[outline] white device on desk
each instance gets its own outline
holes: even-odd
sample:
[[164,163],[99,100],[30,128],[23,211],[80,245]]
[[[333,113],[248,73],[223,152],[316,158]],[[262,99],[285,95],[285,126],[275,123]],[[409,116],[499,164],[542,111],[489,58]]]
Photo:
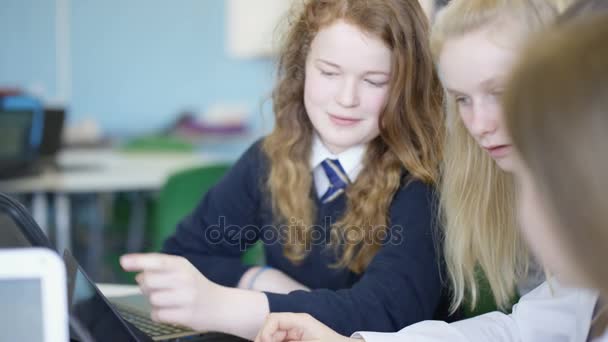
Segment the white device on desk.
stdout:
[[68,313],[66,289],[66,275],[64,263],[56,253],[48,249],[42,248],[21,248],[17,249],[6,249],[0,250],[0,301],[0,341],[27,341],[64,342],[68,341]]
[[[117,310],[99,290],[66,249],[63,262],[55,260],[59,256],[50,250],[51,243],[28,214],[24,207],[0,192],[0,251],[10,252],[7,248],[16,248],[27,247],[19,255],[7,254],[0,259],[0,342],[9,341],[37,341],[67,341],[67,331],[50,331],[57,338],[43,339],[40,330],[49,327],[57,329],[67,327],[67,310],[72,318],[72,339],[82,342],[97,341],[127,342],[136,341],[140,342],[165,341],[243,342],[242,339],[223,334],[194,332],[188,329],[152,322],[148,314],[140,315],[138,308],[127,307],[124,311]],[[23,255],[32,255],[37,250],[35,246],[48,248],[42,258],[26,259]],[[48,290],[52,285],[62,290]],[[19,311],[26,313],[16,315]],[[36,260],[38,264],[31,265]]]

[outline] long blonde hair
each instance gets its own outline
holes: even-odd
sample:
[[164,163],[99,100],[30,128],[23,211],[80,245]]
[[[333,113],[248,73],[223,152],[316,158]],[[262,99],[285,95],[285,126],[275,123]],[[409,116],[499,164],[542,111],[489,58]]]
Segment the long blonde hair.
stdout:
[[[287,239],[284,249],[285,255],[294,263],[302,261],[307,255],[316,208],[311,194],[312,178],[309,164],[313,127],[307,115],[303,99],[305,76],[305,62],[312,42],[318,31],[341,19],[383,40],[392,51],[392,71],[388,101],[380,117],[380,135],[368,144],[362,170],[355,182],[346,190],[347,206],[345,214],[332,228],[332,243],[342,254],[336,266],[346,267],[357,273],[362,273],[379,248],[378,244],[364,243],[364,236],[373,236],[365,233],[386,229],[390,223],[388,217],[389,208],[395,193],[404,184],[403,169],[408,171],[408,178],[435,184],[438,178],[438,166],[442,151],[435,141],[442,133],[442,91],[433,63],[428,42],[428,25],[427,18],[416,0],[312,0],[295,5],[279,57],[277,85],[273,92],[273,108],[276,120],[273,132],[264,140],[263,149],[270,162],[270,172],[267,187],[272,196],[273,213],[280,221],[287,224]],[[348,244],[341,240],[347,230],[358,234],[349,235]]]
[[[441,217],[445,233],[444,247],[447,269],[453,292],[451,309],[455,310],[466,301],[474,308],[479,297],[478,269],[484,273],[499,308],[506,309],[514,293],[516,283],[527,273],[529,255],[515,223],[513,186],[511,176],[500,169],[496,164],[471,136],[460,118],[457,105],[453,96],[446,94],[447,130],[445,137],[440,189]],[[431,48],[437,62],[446,41],[497,24],[519,25],[524,34],[549,25],[559,13],[555,1],[543,0],[452,0],[438,15],[431,34]]]

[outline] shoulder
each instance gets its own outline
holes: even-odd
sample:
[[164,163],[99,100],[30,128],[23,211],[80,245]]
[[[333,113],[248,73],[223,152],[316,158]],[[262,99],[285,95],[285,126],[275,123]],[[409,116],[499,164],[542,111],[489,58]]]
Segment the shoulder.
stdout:
[[231,167],[211,191],[216,196],[224,197],[228,193],[248,193],[250,198],[258,198],[259,194],[262,190],[264,182],[267,176],[267,165],[265,156],[263,152],[263,138],[260,138],[247,148]]
[[230,171],[231,174],[238,174],[245,173],[259,177],[263,175],[267,169],[268,159],[263,149],[263,144],[265,137],[262,137],[257,140],[250,146],[247,149],[238,159]]
[[414,202],[429,205],[436,203],[437,199],[437,195],[436,187],[432,184],[427,183],[421,180],[413,178],[406,174],[403,179],[402,184],[395,194],[392,204]]
[[248,148],[242,155],[239,160],[245,160],[249,162],[260,163],[265,159],[265,155],[263,147],[264,139],[267,137],[261,137],[252,144]]
[[390,211],[390,221],[392,224],[423,227],[425,230],[429,227],[434,226],[437,222],[439,204],[435,187],[432,185],[419,180],[406,177],[402,185],[396,193],[391,204]]

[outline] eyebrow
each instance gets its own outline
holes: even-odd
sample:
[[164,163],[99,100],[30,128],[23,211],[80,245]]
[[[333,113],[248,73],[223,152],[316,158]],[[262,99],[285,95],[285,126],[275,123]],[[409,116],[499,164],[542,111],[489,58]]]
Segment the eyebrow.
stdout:
[[[390,76],[390,74],[389,72],[381,71],[371,70],[365,72],[365,75],[377,75]],[[329,66],[339,69],[341,69],[341,67],[340,66],[336,64],[321,58],[317,58],[316,61],[320,62]]]
[[340,68],[339,65],[336,64],[326,60],[319,58],[317,58],[316,61],[318,61],[328,65],[336,68]]
[[502,74],[498,76],[494,77],[486,80],[481,83],[481,86],[486,89],[495,88],[493,87],[499,86],[503,86],[505,82],[505,78]]
[[[490,90],[498,86],[504,86],[505,82],[505,78],[501,75],[499,76],[493,77],[485,80],[481,83],[481,87],[487,90]],[[468,96],[468,95],[459,91],[446,87],[446,91],[452,95],[457,96]]]
[[446,88],[447,92],[454,96],[467,96],[467,95],[461,92],[448,88]]

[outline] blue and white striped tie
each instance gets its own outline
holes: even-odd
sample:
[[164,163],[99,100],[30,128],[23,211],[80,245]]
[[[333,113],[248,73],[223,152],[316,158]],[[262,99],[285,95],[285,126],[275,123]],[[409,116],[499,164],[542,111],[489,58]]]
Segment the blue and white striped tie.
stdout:
[[346,187],[350,182],[346,173],[340,164],[338,160],[325,159],[321,164],[328,178],[330,185],[328,189],[325,193],[321,198],[321,203],[327,203],[332,201],[344,192]]

